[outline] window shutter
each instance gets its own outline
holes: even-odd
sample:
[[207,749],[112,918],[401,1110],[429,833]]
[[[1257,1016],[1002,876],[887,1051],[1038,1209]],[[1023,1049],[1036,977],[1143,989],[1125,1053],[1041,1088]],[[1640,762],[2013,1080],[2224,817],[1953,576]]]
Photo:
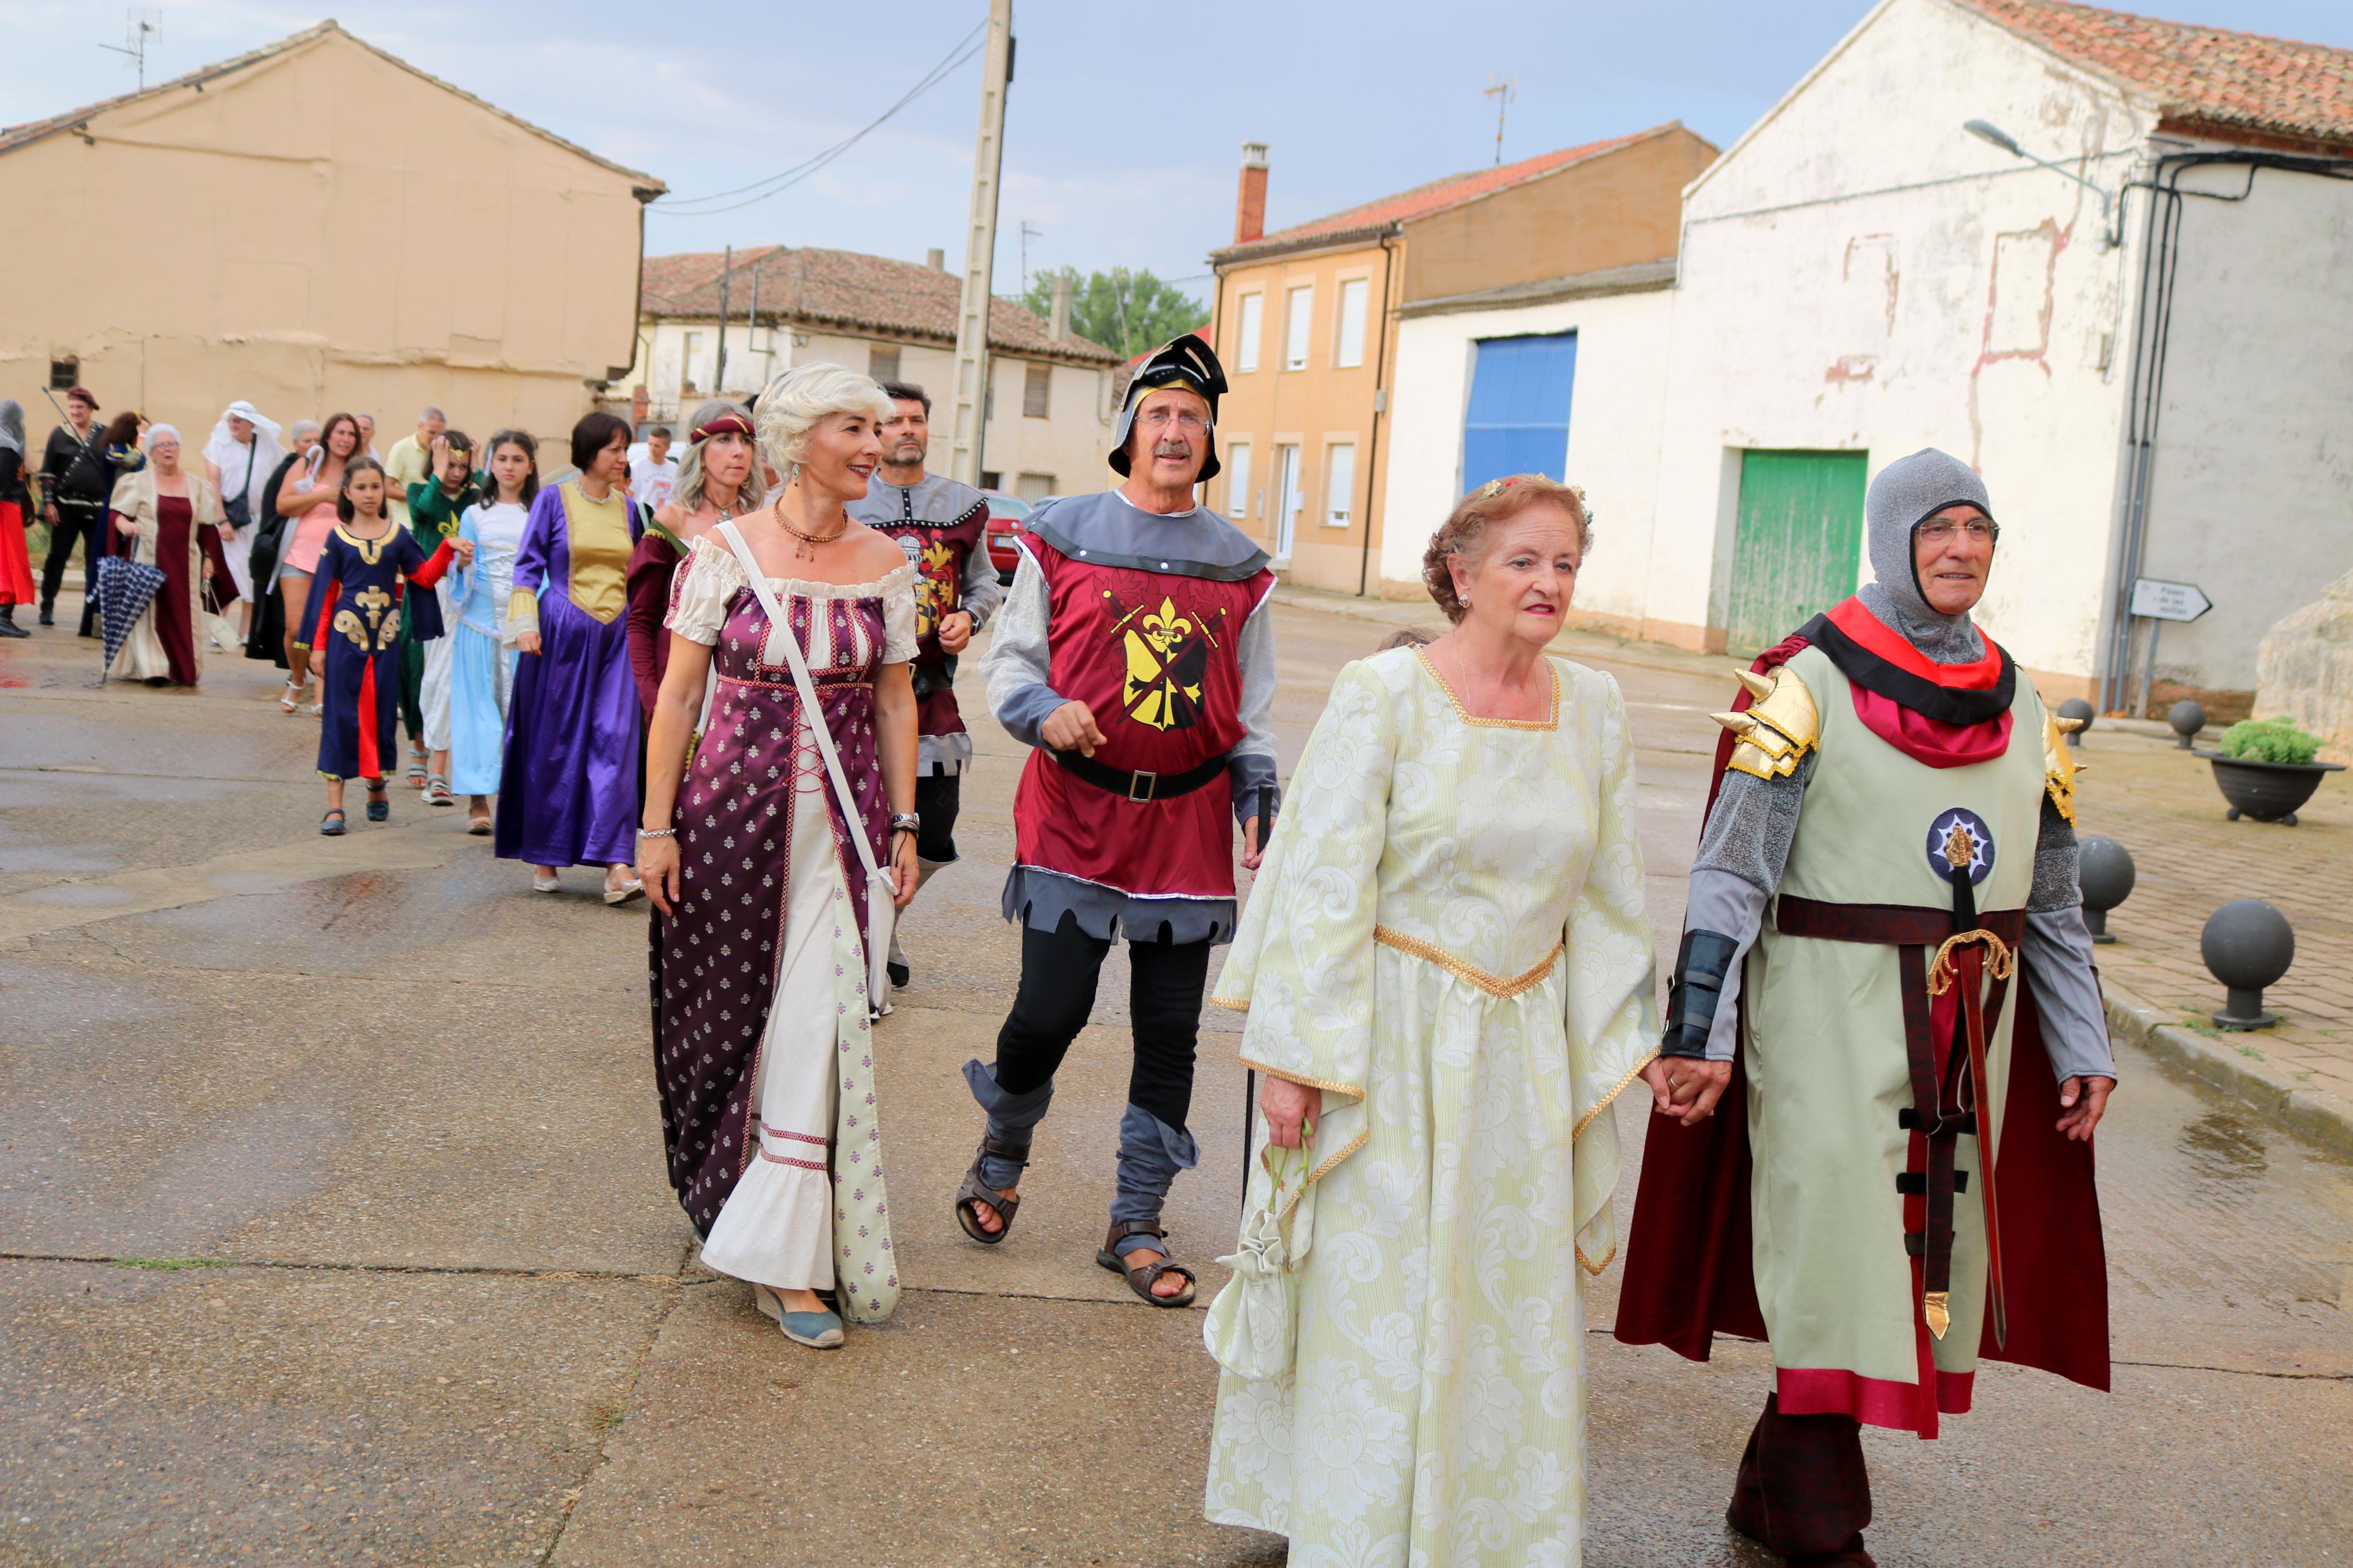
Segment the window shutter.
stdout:
[[1235,356],[1238,372],[1256,372],[1259,368],[1264,296],[1255,292],[1241,297],[1240,305],[1239,337]]
[[1032,362],[1026,365],[1023,404],[1023,413],[1026,417],[1050,418],[1050,391],[1052,369],[1050,365]]
[[900,378],[902,351],[899,345],[876,343],[870,346],[869,362],[869,375],[878,382],[896,381]]
[[1312,284],[1293,288],[1288,290],[1286,300],[1286,344],[1283,368],[1287,371],[1298,371],[1307,368],[1314,291]]
[[1366,338],[1366,308],[1369,282],[1362,278],[1345,280],[1340,286],[1338,308],[1339,318],[1337,349],[1335,363],[1340,367],[1356,367],[1363,365]]
[[1349,526],[1352,515],[1355,472],[1356,448],[1354,443],[1335,443],[1327,447],[1327,479],[1325,489],[1325,526],[1342,528]]
[[1247,516],[1250,480],[1251,444],[1245,441],[1229,442],[1224,464],[1228,514],[1235,519]]

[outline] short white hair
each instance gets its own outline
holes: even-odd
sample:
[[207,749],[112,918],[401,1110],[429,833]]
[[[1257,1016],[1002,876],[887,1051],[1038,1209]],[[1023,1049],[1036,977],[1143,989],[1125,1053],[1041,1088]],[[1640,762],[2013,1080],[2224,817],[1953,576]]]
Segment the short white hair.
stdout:
[[823,419],[832,414],[865,414],[881,425],[894,416],[895,407],[878,382],[870,376],[834,363],[814,363],[791,368],[772,379],[756,400],[754,420],[757,444],[764,458],[778,475],[779,487],[790,487],[806,458],[809,435]]

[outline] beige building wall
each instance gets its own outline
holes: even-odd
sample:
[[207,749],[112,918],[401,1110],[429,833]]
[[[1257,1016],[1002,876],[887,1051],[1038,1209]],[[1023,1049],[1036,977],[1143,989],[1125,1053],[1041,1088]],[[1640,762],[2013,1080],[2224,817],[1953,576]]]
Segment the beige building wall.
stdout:
[[[984,472],[999,476],[996,487],[1035,500],[1048,494],[1078,494],[1107,488],[1116,480],[1106,461],[1113,423],[1110,370],[1000,354],[991,356],[991,389],[983,451]],[[936,418],[954,374],[953,346],[763,322],[754,330],[737,320],[728,324],[725,395],[747,401],[776,373],[807,363],[829,363],[876,374],[876,352],[897,351],[897,378],[922,385],[934,396]],[[638,361],[615,386],[646,385],[649,417],[671,422],[691,415],[697,401],[710,396],[717,369],[718,324],[712,319],[649,318],[639,325]],[[1049,378],[1045,416],[1025,414],[1028,376],[1031,364],[1041,365]],[[944,461],[944,439],[935,450]]]
[[43,393],[53,362],[69,357],[109,413],[133,405],[200,444],[227,402],[242,396],[281,423],[343,408],[377,416],[380,450],[410,427],[417,407],[431,402],[476,434],[506,424],[560,437],[591,405],[590,388],[631,357],[642,207],[659,182],[603,163],[385,57],[327,24],[241,67],[102,106],[74,129],[0,151],[0,206],[23,219],[0,252],[0,393],[25,403],[37,441],[52,416]]
[[[1377,575],[1379,494],[1376,400],[1384,357],[1394,353],[1394,321],[1388,304],[1398,279],[1398,251],[1373,244],[1295,253],[1232,268],[1220,275],[1215,310],[1215,345],[1230,384],[1219,411],[1219,443],[1225,471],[1208,484],[1210,504],[1267,549],[1293,583],[1354,594]],[[1282,525],[1283,451],[1295,451],[1299,479],[1288,539]],[[1288,364],[1292,312],[1305,289],[1304,365]],[[1252,297],[1258,300],[1256,343],[1243,341]],[[1355,364],[1344,363],[1344,336],[1352,349],[1361,340]],[[1246,475],[1234,452],[1238,444],[1249,447]],[[1345,449],[1337,472],[1343,482],[1335,486],[1335,448]]]

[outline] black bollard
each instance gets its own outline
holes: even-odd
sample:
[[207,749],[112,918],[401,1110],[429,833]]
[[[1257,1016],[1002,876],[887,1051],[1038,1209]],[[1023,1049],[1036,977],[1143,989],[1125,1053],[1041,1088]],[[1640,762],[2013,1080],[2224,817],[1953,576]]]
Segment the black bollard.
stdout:
[[2207,716],[2201,705],[2193,700],[2185,700],[2173,704],[2167,715],[2168,724],[2179,735],[2179,749],[2193,749],[2196,738],[2207,723]]
[[2081,721],[2075,730],[2066,735],[2066,743],[2071,746],[2080,747],[2083,736],[2092,726],[2095,713],[2091,702],[2078,697],[2061,703],[2057,710],[2057,717]]
[[2263,992],[2288,971],[2295,954],[2295,936],[2289,921],[2274,908],[2263,900],[2248,899],[2226,902],[2209,918],[2201,934],[2201,957],[2211,973],[2227,987],[2226,1006],[2211,1016],[2219,1028],[2236,1031],[2266,1028],[2277,1024],[2277,1016],[2263,1009]]
[[2106,913],[2125,901],[2136,885],[2137,868],[2129,853],[2120,843],[2102,836],[2084,837],[2079,844],[2079,874],[2085,923],[2095,943],[2109,944],[2117,939],[2106,930]]

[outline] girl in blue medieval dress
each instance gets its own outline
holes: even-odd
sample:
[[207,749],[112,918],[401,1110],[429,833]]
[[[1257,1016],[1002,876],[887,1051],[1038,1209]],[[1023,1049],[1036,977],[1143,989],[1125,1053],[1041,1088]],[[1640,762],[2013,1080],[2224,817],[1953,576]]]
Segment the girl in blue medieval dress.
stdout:
[[407,530],[397,528],[385,511],[385,475],[375,459],[355,455],[344,467],[335,505],[338,521],[321,552],[294,645],[302,651],[322,646],[322,731],[316,766],[327,782],[328,807],[319,830],[327,837],[344,833],[343,781],[356,775],[368,783],[368,820],[382,823],[389,815],[384,786],[385,763],[398,757],[399,634],[404,614],[414,616],[417,639],[431,640],[443,635],[438,602],[433,593],[407,595],[407,584],[431,589],[454,560],[470,563],[473,547],[469,540],[447,540],[428,557]]

